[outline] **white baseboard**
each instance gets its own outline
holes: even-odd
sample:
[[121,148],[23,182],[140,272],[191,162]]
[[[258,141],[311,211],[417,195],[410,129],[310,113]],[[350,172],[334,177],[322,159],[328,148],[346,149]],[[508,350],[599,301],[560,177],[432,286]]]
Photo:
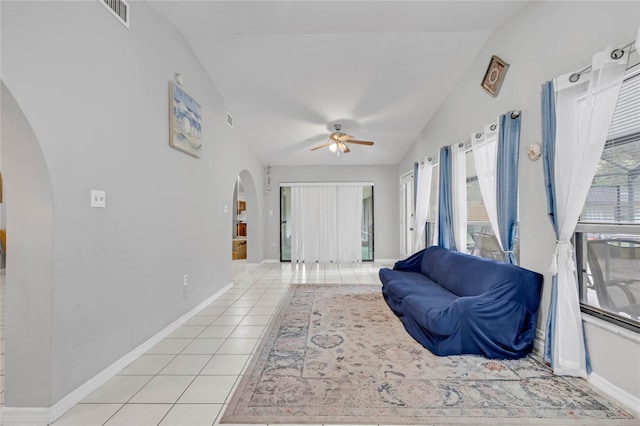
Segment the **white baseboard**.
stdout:
[[393,264],[399,260],[397,259],[377,259],[377,257],[374,261],[374,263],[386,263]]
[[232,287],[234,283],[230,283],[183,315],[143,343],[122,357],[49,408],[25,408],[3,407],[0,411],[3,425],[22,425],[45,426],[54,421],[101,386],[128,365],[173,332]]
[[[627,392],[612,384],[601,376],[592,372],[589,376],[587,380],[591,385],[602,393],[623,405],[628,409],[634,412],[635,415],[640,415],[637,408],[640,407],[640,398],[637,397]],[[536,335],[534,343],[534,353],[542,358],[544,357],[545,331],[541,329],[536,329]],[[604,325],[609,326],[609,324]]]
[[637,397],[627,392],[612,384],[602,377],[595,373],[591,373],[588,378],[588,381],[592,386],[608,396],[614,399],[628,409],[634,412],[635,415],[640,415],[639,409],[640,405],[640,398]]
[[536,328],[536,331],[534,341],[534,346],[533,351],[534,353],[542,358],[544,358],[545,339],[545,331],[539,328]]
[[[393,264],[398,260],[396,259],[375,259],[373,263],[384,263]],[[267,264],[272,264],[283,263],[278,259],[264,259],[262,263]],[[364,261],[360,263],[369,263]],[[286,262],[284,263],[288,263],[290,262]],[[294,263],[296,262],[291,262]]]

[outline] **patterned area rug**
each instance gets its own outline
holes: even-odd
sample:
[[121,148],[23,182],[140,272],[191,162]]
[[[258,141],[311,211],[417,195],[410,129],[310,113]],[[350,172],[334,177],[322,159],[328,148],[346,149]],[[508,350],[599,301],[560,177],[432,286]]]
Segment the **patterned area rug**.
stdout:
[[224,414],[222,423],[274,423],[443,424],[560,424],[637,425],[639,420],[592,390],[584,380],[554,376],[546,366],[529,357],[520,360],[498,361],[476,356],[436,357],[412,339],[383,300],[379,285],[292,285]]

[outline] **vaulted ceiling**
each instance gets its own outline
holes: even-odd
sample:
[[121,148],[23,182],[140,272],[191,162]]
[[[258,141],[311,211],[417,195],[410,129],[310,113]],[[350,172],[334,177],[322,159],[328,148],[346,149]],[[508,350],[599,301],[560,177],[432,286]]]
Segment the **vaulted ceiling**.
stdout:
[[[315,165],[324,164],[361,165],[397,164],[410,147],[492,33],[527,3],[522,1],[173,1],[149,0],[185,37],[223,97],[228,111],[234,117],[234,130],[242,133],[264,163],[275,165]],[[374,146],[351,146],[352,152],[338,156],[325,148],[311,153],[310,148],[324,143],[336,122],[342,124],[343,131],[358,139],[374,141]]]

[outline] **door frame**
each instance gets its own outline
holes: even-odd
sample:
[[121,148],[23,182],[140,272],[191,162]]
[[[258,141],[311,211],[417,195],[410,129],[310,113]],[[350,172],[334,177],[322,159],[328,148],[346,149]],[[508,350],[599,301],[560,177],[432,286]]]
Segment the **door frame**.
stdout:
[[414,171],[409,171],[402,174],[399,179],[399,188],[400,220],[399,224],[400,230],[400,253],[402,257],[406,257],[412,253],[413,241],[413,223],[415,215],[415,182]]

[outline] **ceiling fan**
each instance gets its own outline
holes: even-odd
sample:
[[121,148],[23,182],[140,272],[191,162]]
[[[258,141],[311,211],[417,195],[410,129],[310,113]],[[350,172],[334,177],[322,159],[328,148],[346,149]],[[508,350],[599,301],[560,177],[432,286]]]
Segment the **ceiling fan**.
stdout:
[[334,124],[335,131],[329,135],[329,141],[319,146],[312,148],[311,151],[317,150],[328,146],[330,151],[337,154],[339,156],[341,152],[343,153],[347,153],[351,151],[347,144],[370,145],[368,146],[374,145],[374,142],[368,141],[362,141],[353,139],[353,136],[346,134],[341,132],[341,124]]

